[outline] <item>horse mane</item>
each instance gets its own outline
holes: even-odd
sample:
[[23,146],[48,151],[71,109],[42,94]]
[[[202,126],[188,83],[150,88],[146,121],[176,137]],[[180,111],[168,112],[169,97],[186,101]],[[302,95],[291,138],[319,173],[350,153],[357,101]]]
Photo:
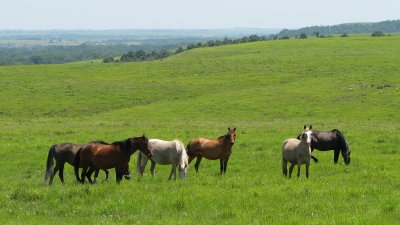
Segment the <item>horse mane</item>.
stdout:
[[339,143],[340,141],[341,149],[344,151],[348,151],[350,150],[347,142],[344,136],[339,130],[335,129],[333,130],[331,130],[337,132],[337,136]]
[[122,148],[125,148],[129,143],[128,144],[129,140],[130,139],[125,139],[127,140],[120,141],[116,141],[110,144],[113,145],[118,146]]
[[95,140],[97,141],[92,141],[88,144],[97,144],[110,145],[108,143],[101,140]]

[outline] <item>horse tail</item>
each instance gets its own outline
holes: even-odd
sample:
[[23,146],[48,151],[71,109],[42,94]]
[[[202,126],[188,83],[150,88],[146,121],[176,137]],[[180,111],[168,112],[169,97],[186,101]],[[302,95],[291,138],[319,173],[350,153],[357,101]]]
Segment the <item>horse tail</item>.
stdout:
[[138,154],[136,165],[136,169],[138,174],[142,173],[141,172],[141,166],[142,154],[140,151]]
[[82,182],[80,178],[79,177],[79,173],[80,159],[80,155],[82,148],[80,148],[77,153],[75,157],[74,164],[74,170],[77,181]]
[[52,171],[54,164],[53,160],[53,156],[55,152],[56,145],[53,145],[49,150],[47,160],[45,176],[45,181],[49,178],[52,172]]

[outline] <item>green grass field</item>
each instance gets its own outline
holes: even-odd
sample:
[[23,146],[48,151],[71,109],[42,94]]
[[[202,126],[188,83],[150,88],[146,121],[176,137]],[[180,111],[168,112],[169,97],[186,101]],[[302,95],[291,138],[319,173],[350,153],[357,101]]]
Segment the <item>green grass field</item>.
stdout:
[[[374,38],[363,36],[340,38],[271,41],[197,49],[159,61],[132,63],[103,64],[98,62],[87,62],[59,65],[19,66],[0,67],[0,224],[224,224],[395,224],[400,222],[400,174],[399,170],[400,116],[400,36]],[[228,127],[236,127],[238,136],[225,176],[219,176],[219,162],[203,160],[198,174],[191,163],[186,181],[167,181],[171,166],[156,166],[156,177],[151,177],[148,165],[142,179],[134,173],[132,180],[116,184],[113,169],[109,181],[83,185],[76,183],[72,167],[67,164],[64,173],[66,184],[62,185],[57,176],[52,186],[45,185],[44,174],[48,150],[52,144],[65,142],[82,143],[100,139],[110,142],[144,134],[150,137],[168,140],[178,138],[185,143],[198,136],[215,138],[226,133]],[[304,124],[312,124],[316,130],[340,129],[346,137],[352,151],[351,165],[344,165],[341,155],[338,165],[333,163],[333,152],[314,152],[321,162],[310,166],[310,179],[306,180],[304,165],[300,178],[285,179],[282,175],[280,147],[286,138],[294,137],[301,131]],[[135,172],[136,154],[131,157],[131,171]],[[100,173],[100,180],[104,181],[104,173]]]

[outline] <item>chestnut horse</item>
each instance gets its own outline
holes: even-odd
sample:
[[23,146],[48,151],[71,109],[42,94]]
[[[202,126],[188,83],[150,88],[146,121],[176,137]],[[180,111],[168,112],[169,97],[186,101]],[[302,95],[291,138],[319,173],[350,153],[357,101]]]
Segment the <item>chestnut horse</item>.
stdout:
[[235,142],[236,138],[236,128],[232,129],[228,128],[228,133],[215,139],[208,139],[200,137],[192,140],[187,146],[187,153],[189,157],[189,164],[196,156],[197,158],[195,165],[195,169],[197,173],[198,171],[199,165],[203,157],[207,159],[212,160],[220,159],[220,174],[226,173],[227,166],[229,158],[232,152],[232,147]]
[[[74,166],[74,160],[78,150],[84,146],[86,146],[82,144],[63,143],[61,144],[55,144],[49,149],[46,166],[45,181],[49,180],[49,185],[51,185],[54,177],[58,172],[61,182],[64,183],[64,175],[63,177],[64,167],[65,163],[69,163],[70,165]],[[88,144],[108,144],[108,143],[101,141],[93,141]],[[108,171],[104,170],[106,174],[106,181],[108,178]],[[54,163],[53,158],[56,162],[56,165],[54,167]]]
[[[143,135],[142,137],[127,138],[127,140],[115,142],[109,145],[90,144],[81,148],[78,152],[76,156],[74,166],[76,179],[83,184],[86,176],[91,183],[90,175],[96,170],[101,169],[106,169],[115,168],[116,174],[116,179],[118,183],[121,181],[123,175],[128,173],[129,167],[129,163],[131,155],[138,150],[142,152],[150,158],[152,157],[149,147],[148,142],[149,142],[148,138]],[[79,167],[83,168],[81,175],[81,178],[79,178]]]

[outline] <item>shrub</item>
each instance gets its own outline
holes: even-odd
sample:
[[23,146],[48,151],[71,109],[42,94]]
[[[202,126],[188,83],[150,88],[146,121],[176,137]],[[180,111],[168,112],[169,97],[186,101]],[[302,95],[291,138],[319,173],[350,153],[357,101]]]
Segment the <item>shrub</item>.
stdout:
[[307,37],[308,36],[304,33],[301,33],[299,37],[301,39],[306,39]]
[[373,37],[378,37],[385,36],[385,34],[381,31],[375,31],[370,35]]
[[105,63],[109,63],[114,62],[114,58],[112,57],[106,57],[108,58],[104,58],[103,61]]
[[350,36],[346,33],[345,33],[340,36],[342,37],[348,37]]

